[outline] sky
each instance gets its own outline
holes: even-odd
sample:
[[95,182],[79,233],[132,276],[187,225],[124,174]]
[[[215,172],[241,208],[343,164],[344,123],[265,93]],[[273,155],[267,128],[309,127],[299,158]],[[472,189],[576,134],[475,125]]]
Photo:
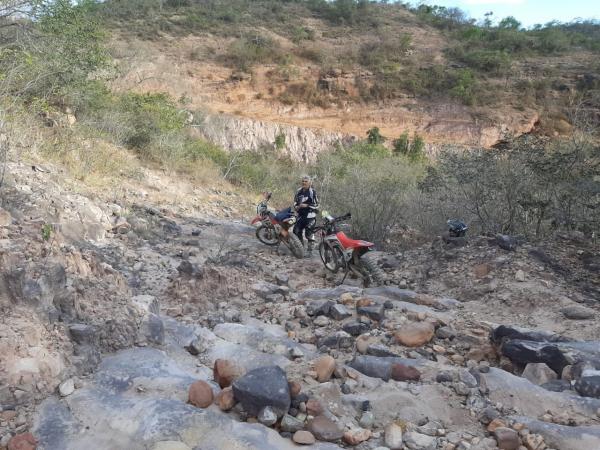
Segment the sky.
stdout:
[[[466,12],[471,18],[482,19],[486,12],[492,11],[496,23],[501,19],[508,16],[513,16],[527,27],[540,23],[543,24],[555,20],[562,22],[568,22],[576,18],[591,19],[600,19],[600,0],[428,0],[422,3],[450,7],[457,7]],[[414,4],[420,3],[417,1],[410,1]]]

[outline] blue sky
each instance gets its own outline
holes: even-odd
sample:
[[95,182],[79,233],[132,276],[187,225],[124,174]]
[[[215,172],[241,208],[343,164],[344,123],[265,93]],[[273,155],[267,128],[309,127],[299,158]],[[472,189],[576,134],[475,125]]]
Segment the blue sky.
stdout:
[[[485,13],[491,10],[494,14],[495,22],[502,18],[512,15],[524,25],[528,27],[538,23],[546,23],[553,20],[567,22],[577,18],[592,19],[600,19],[600,0],[428,0],[423,3],[451,7],[458,7],[469,14],[470,18],[482,19]],[[420,3],[413,0],[412,4]]]

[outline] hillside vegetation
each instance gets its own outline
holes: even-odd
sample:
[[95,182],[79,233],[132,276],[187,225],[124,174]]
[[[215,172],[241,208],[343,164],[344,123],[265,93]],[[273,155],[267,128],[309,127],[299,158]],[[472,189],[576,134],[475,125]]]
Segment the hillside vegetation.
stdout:
[[[417,229],[426,236],[440,231],[448,217],[461,217],[470,223],[474,231],[488,233],[520,233],[537,239],[562,228],[597,234],[600,224],[599,148],[594,133],[598,124],[598,95],[600,80],[592,72],[579,74],[570,85],[560,85],[561,73],[517,78],[515,67],[523,67],[531,60],[580,54],[591,68],[594,64],[600,26],[595,22],[555,23],[524,31],[512,17],[498,23],[475,24],[455,9],[421,7],[413,11],[403,6],[354,1],[109,1],[104,3],[59,1],[5,2],[2,14],[0,65],[4,157],[26,149],[62,161],[82,179],[96,175],[109,179],[140,176],[136,164],[158,165],[210,185],[230,183],[251,194],[266,189],[275,190],[283,206],[301,172],[314,174],[325,205],[335,212],[353,211],[355,233],[382,244],[395,245],[399,232]],[[173,98],[168,93],[110,90],[111,82],[120,75],[113,56],[115,35],[158,42],[194,33],[209,42],[225,43],[219,47],[199,46],[192,58],[250,72],[265,65],[284,88],[271,94],[284,104],[306,102],[334,110],[344,103],[377,103],[398,99],[408,94],[420,98],[477,105],[493,105],[501,99],[497,84],[507,85],[506,92],[547,111],[558,125],[564,124],[565,137],[552,141],[542,136],[505,142],[505,149],[464,151],[445,149],[434,164],[424,156],[422,136],[406,132],[385,138],[377,128],[362,131],[365,141],[321,155],[313,165],[289,161],[279,150],[286,142],[280,138],[259,152],[227,152],[193,134],[195,117],[185,97]],[[295,76],[308,59],[319,67],[319,79],[301,81]],[[430,36],[445,46],[418,51]],[[347,85],[339,85],[339,72],[356,74]]]

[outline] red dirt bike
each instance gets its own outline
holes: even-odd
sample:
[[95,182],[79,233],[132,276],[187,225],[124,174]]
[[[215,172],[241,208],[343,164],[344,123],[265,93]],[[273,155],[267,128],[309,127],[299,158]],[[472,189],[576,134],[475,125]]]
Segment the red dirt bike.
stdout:
[[296,217],[293,212],[292,208],[277,212],[268,207],[268,202],[271,197],[271,192],[266,192],[263,199],[257,206],[257,215],[251,222],[252,225],[259,223],[256,229],[256,236],[260,242],[270,246],[277,246],[283,243],[291,252],[295,257],[300,259],[304,257],[304,251],[303,244],[293,232],[293,227],[296,222]]
[[342,271],[344,276],[340,284],[344,282],[349,272],[351,272],[361,278],[365,287],[375,284],[383,284],[383,273],[374,260],[367,253],[373,249],[374,244],[368,241],[351,239],[344,232],[339,230],[338,224],[351,218],[351,213],[336,218],[323,211],[322,215],[323,219],[323,225],[315,228],[314,231],[320,234],[321,240],[319,247],[319,253],[322,261],[326,269],[334,273]]

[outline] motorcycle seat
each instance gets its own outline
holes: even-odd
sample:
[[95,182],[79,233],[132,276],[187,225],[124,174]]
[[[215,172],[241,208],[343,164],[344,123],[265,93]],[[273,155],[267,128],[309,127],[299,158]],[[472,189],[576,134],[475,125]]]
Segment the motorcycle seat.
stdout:
[[349,238],[343,231],[337,232],[337,237],[340,242],[344,248],[353,248],[366,247],[370,247],[374,246],[374,243],[362,240],[356,240]]

